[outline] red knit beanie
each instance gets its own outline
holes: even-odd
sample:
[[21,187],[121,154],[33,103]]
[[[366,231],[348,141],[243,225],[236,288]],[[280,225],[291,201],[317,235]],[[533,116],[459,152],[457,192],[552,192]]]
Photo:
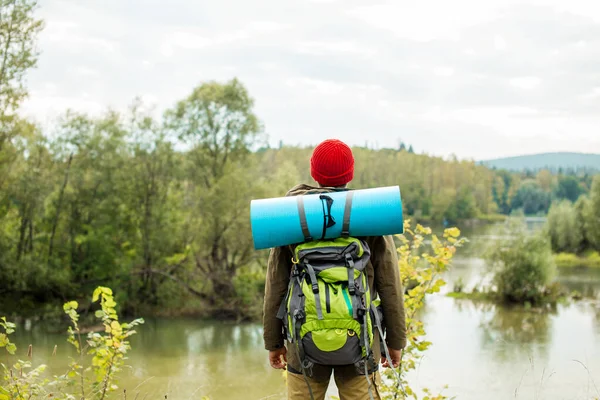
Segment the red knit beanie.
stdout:
[[354,158],[351,150],[346,144],[339,140],[335,139],[328,139],[319,144],[314,150],[311,159],[311,175],[321,186],[330,187],[342,186],[353,180],[354,168]]

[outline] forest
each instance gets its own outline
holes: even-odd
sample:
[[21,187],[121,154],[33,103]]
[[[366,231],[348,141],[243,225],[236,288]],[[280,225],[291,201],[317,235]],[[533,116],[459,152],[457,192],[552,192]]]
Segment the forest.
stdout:
[[[292,186],[301,182],[310,183],[309,162],[312,147],[269,146],[265,122],[254,112],[254,100],[241,81],[234,78],[227,82],[203,81],[158,117],[149,112],[149,107],[134,98],[128,111],[107,110],[103,115],[87,115],[67,110],[51,128],[19,116],[19,106],[27,95],[26,72],[35,66],[39,54],[35,48],[35,37],[44,24],[33,16],[30,2],[11,2],[2,8],[2,65],[0,71],[0,301],[1,312],[41,315],[66,299],[76,299],[101,284],[116,289],[117,299],[126,313],[199,314],[223,318],[246,318],[258,315],[267,253],[253,250],[249,221],[249,206],[252,199],[281,196]],[[574,202],[591,191],[593,176],[587,172],[578,174],[554,174],[546,170],[519,173],[489,169],[472,161],[416,153],[412,146],[402,144],[397,148],[353,147],[357,167],[352,188],[400,185],[406,215],[436,224],[469,220],[493,220],[518,211],[530,215],[545,215],[554,200]]]

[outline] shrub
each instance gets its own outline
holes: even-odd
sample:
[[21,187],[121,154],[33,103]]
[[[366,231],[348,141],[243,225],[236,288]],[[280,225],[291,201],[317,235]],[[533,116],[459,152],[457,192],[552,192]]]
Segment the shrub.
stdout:
[[[69,400],[82,399],[95,399],[102,400],[117,389],[116,378],[124,364],[127,352],[131,349],[128,338],[135,333],[134,327],[143,323],[143,319],[137,319],[129,323],[120,323],[116,311],[116,304],[111,288],[99,287],[94,291],[92,301],[99,302],[101,307],[95,314],[96,318],[101,319],[104,333],[90,332],[84,341],[79,324],[78,303],[74,301],[66,302],[63,307],[71,322],[68,331],[68,340],[77,350],[78,358],[71,361],[69,368],[64,374],[50,378],[42,376],[46,368],[45,364],[34,368],[30,361],[17,360],[12,366],[0,364],[4,372],[0,380],[0,400],[20,400],[42,398],[53,398]],[[17,349],[8,337],[15,331],[15,325],[9,322],[3,317],[0,323],[5,332],[0,334],[0,349],[4,348],[10,355],[14,355]],[[28,353],[30,359],[32,350],[30,345]],[[92,355],[91,360],[85,355]],[[89,361],[88,367],[83,366]]]
[[508,231],[501,240],[493,243],[491,249],[487,252],[486,257],[491,264],[493,276],[493,282],[499,295],[507,302],[521,303],[530,302],[534,304],[541,302],[546,287],[555,276],[556,270],[549,239],[542,231],[535,234],[527,232],[523,221],[519,219],[508,224]]
[[[406,317],[407,345],[403,351],[400,366],[400,382],[396,378],[395,373],[388,369],[383,372],[388,377],[384,381],[383,398],[408,398],[419,399],[418,393],[408,383],[406,376],[410,371],[416,369],[419,360],[431,344],[425,338],[425,331],[423,323],[419,318],[418,312],[424,307],[426,297],[439,291],[446,283],[441,277],[448,269],[456,250],[463,245],[466,239],[460,237],[460,231],[456,228],[445,229],[442,240],[429,229],[417,224],[413,230],[410,225],[410,221],[405,221],[405,234],[399,236],[401,244],[398,249],[400,273],[403,287],[408,289],[404,297]],[[429,389],[424,388],[425,399],[436,400],[447,399],[442,394],[432,395]]]
[[559,252],[570,252],[574,253],[580,251],[584,240],[583,227],[578,226],[578,220],[577,211],[570,202],[565,200],[559,203],[553,204],[550,209],[546,226],[553,250]]

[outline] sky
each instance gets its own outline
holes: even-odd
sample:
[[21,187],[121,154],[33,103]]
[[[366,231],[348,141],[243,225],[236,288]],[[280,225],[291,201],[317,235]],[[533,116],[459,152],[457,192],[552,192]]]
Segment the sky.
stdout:
[[344,0],[40,0],[38,14],[47,24],[39,39],[40,56],[38,67],[27,75],[30,96],[21,110],[44,125],[50,124],[68,108],[98,115],[109,107],[124,111],[138,95],[158,115],[191,93],[193,87],[212,80],[224,82],[237,76],[255,100],[255,111],[262,122],[271,145],[312,145],[328,138],[338,138],[350,144],[374,147],[398,147],[400,141],[413,145],[416,152],[478,160],[514,155],[561,151],[600,153],[600,0],[422,0],[416,1]]

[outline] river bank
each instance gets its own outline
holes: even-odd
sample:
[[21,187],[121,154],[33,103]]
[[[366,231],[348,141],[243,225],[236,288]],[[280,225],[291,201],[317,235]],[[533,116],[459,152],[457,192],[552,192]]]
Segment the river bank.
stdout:
[[558,268],[600,268],[600,253],[596,251],[591,251],[580,255],[575,254],[571,253],[559,253],[554,255],[554,259],[556,264]]

